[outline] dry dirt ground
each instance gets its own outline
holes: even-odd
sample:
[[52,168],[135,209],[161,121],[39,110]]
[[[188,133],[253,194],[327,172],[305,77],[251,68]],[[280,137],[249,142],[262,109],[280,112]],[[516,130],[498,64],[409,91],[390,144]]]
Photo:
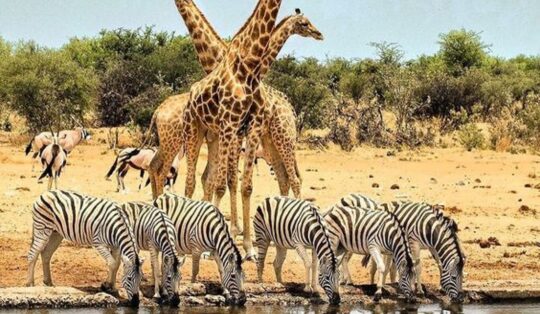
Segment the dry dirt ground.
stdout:
[[[383,201],[401,199],[445,203],[447,210],[459,223],[461,239],[467,256],[465,286],[476,287],[511,284],[525,287],[540,282],[540,225],[535,210],[540,210],[540,190],[534,187],[540,183],[540,157],[526,154],[516,155],[489,151],[467,152],[457,148],[398,152],[387,157],[387,150],[361,147],[350,153],[345,153],[336,149],[325,151],[299,150],[298,158],[303,180],[303,196],[314,200],[322,208],[329,206],[342,196],[351,192],[361,192]],[[0,148],[0,287],[24,285],[26,278],[26,256],[31,240],[31,206],[36,197],[46,189],[46,184],[37,184],[37,172],[31,173],[31,158],[23,156],[24,145],[15,146],[4,143]],[[127,175],[126,183],[132,191],[126,195],[116,193],[115,182],[103,179],[114,158],[114,153],[95,141],[90,144],[80,145],[69,157],[69,164],[60,181],[60,187],[119,201],[138,200],[151,200],[150,188],[137,192],[137,173],[133,171]],[[52,260],[53,279],[56,285],[80,287],[97,287],[106,275],[106,265],[94,249],[76,247],[64,241]],[[278,194],[278,187],[267,166],[261,163],[254,177],[253,207],[265,197]],[[295,252],[289,252],[284,269],[284,280],[288,282],[301,282],[305,279],[303,265]],[[424,282],[436,284],[439,280],[437,267],[427,253],[423,253],[424,270],[422,277]],[[206,281],[218,281],[218,271],[213,261],[202,261],[200,279]],[[357,283],[367,283],[367,270],[359,265],[360,257],[356,256],[352,259],[353,280]],[[272,264],[274,250],[270,249],[266,263],[265,282],[275,282]],[[482,249],[475,241],[494,237],[501,244]],[[255,264],[246,263],[246,281],[254,281],[256,277]],[[189,281],[191,265],[189,258],[183,269],[183,281]],[[36,270],[36,283],[40,284],[42,277],[41,266],[39,261]],[[200,176],[206,157],[206,151],[202,152],[198,171]],[[176,191],[183,191],[183,177],[179,177]],[[223,210],[228,216],[228,197],[223,202]],[[199,182],[195,197],[202,197],[201,187]],[[145,263],[145,273],[149,274],[149,263]],[[185,166],[182,162],[181,175],[185,174]],[[400,189],[390,189],[396,183]]]

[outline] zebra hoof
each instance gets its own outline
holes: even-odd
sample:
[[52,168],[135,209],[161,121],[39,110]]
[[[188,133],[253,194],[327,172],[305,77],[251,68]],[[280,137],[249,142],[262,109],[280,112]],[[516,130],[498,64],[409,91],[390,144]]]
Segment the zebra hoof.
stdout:
[[104,292],[111,294],[113,294],[115,291],[110,283],[106,282],[105,282],[101,284],[100,289]]

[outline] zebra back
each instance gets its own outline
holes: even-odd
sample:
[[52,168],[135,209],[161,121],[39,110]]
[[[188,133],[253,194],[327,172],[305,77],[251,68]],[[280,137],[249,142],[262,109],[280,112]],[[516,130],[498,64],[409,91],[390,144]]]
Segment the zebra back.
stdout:
[[177,241],[179,252],[189,255],[194,247],[206,251],[215,251],[223,262],[228,259],[227,256],[233,253],[236,265],[241,267],[242,259],[240,253],[234,242],[223,214],[214,206],[207,202],[193,200],[170,193],[163,194],[154,201],[154,205],[164,211],[171,219],[177,232]]

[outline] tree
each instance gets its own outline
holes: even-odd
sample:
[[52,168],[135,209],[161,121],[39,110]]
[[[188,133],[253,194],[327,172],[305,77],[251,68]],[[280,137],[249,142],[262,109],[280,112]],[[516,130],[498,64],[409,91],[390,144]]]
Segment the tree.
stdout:
[[490,46],[482,42],[480,35],[480,33],[463,29],[458,30],[453,30],[445,34],[439,34],[439,42],[440,48],[439,53],[453,75],[457,76],[462,74],[467,70],[473,67],[479,67],[484,60],[487,54],[486,52]]
[[72,124],[74,118],[82,119],[84,115],[93,106],[94,94],[97,81],[93,72],[82,68],[68,57],[65,53],[41,48],[34,43],[28,42],[19,45],[10,61],[2,70],[1,77],[3,77],[7,96],[7,100],[11,108],[26,119],[29,129],[34,132],[51,128],[59,129]]

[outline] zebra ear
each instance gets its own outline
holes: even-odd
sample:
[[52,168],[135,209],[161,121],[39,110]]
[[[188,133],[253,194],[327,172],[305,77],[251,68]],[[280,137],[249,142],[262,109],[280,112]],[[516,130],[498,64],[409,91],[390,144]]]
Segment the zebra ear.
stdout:
[[179,263],[179,267],[182,267],[184,264],[186,259],[185,255],[181,255],[183,256],[177,256],[178,261]]
[[124,267],[128,267],[132,266],[132,264],[130,260],[127,256],[122,256],[122,260]]

